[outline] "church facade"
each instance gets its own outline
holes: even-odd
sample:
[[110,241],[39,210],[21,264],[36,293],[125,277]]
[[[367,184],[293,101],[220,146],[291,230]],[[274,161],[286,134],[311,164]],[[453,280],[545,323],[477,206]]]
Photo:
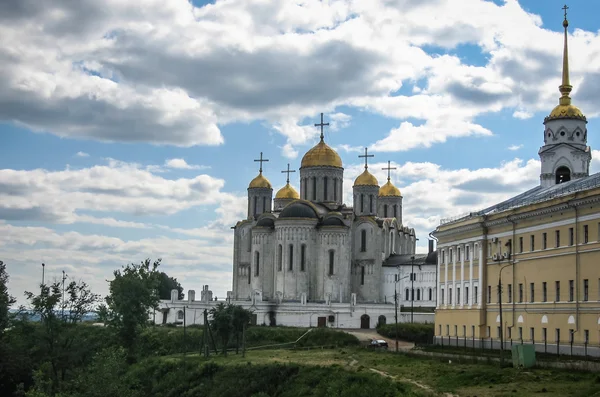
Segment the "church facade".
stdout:
[[588,175],[592,152],[587,144],[587,121],[581,110],[571,103],[567,43],[567,21],[565,15],[563,69],[559,103],[544,120],[543,145],[539,151],[541,168],[539,185],[511,199],[461,218],[442,223],[432,234],[438,238],[438,301],[435,320],[436,343],[509,349],[514,342],[532,344],[538,352],[600,356],[600,187],[600,174]]
[[305,301],[317,303],[335,302],[382,303],[394,298],[385,296],[383,285],[385,281],[384,271],[386,260],[395,255],[414,255],[416,242],[415,231],[402,223],[402,195],[389,179],[382,187],[368,169],[367,158],[373,156],[365,153],[365,170],[353,183],[353,202],[350,207],[343,202],[343,168],[340,156],[325,143],[322,134],[320,142],[303,156],[299,173],[300,194],[288,183],[276,193],[274,200],[272,187],[260,168],[259,175],[251,181],[248,190],[248,209],[247,218],[238,222],[234,228],[233,277],[232,300],[250,299],[257,293],[266,301],[284,302]]

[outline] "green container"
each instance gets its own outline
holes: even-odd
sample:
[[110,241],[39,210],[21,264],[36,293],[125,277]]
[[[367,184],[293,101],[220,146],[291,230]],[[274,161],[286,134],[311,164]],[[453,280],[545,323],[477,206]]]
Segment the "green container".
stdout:
[[535,349],[534,345],[524,344],[525,345],[518,344],[512,346],[512,357],[513,367],[517,368],[519,367],[526,368],[530,368],[535,366],[536,362],[535,353]]

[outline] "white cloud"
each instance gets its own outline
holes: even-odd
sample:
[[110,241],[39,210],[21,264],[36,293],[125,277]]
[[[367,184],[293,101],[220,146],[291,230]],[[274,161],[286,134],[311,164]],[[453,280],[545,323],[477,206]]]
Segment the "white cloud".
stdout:
[[209,166],[197,165],[188,164],[184,159],[180,158],[172,158],[174,159],[170,159],[166,160],[164,166],[168,168],[178,169],[197,170],[202,169],[206,169],[210,168]]
[[519,145],[514,144],[510,146],[509,145],[508,150],[512,151],[516,151],[522,148],[523,148],[523,144],[519,144]]
[[89,154],[81,151],[80,151],[76,153],[76,156],[79,157],[89,157]]
[[523,111],[518,110],[513,113],[513,117],[520,119],[528,119],[532,117],[533,117],[533,113],[524,111]]

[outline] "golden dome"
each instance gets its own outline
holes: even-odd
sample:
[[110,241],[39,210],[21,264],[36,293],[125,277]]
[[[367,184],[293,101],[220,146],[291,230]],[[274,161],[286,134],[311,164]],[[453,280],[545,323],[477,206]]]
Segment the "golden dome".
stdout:
[[275,197],[277,199],[299,199],[300,197],[298,193],[288,182],[285,186],[278,191]]
[[357,177],[354,183],[354,186],[379,186],[377,179],[376,179],[366,168],[365,171]]
[[587,118],[583,114],[581,110],[577,107],[571,104],[565,105],[559,104],[554,108],[550,114],[546,119],[548,120],[557,119],[579,119],[584,120]]
[[272,187],[271,183],[262,174],[262,172],[259,172],[259,175],[252,180],[249,185],[249,188],[266,188],[271,189]]
[[399,189],[393,185],[389,179],[388,179],[387,183],[380,188],[379,192],[379,196],[382,197],[401,197],[401,193]]
[[330,147],[322,140],[314,147],[307,152],[302,159],[301,167],[309,167],[328,166],[342,168],[342,162],[340,157],[335,150]]

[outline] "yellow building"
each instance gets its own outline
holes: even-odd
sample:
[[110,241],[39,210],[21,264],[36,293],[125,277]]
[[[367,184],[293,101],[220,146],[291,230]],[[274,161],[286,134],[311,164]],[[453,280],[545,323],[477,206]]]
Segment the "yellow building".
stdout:
[[433,234],[438,240],[438,295],[435,322],[436,343],[467,345],[500,347],[499,340],[503,338],[507,348],[511,343],[535,343],[537,351],[569,353],[573,345],[573,354],[600,354],[600,173],[589,176],[590,149],[587,145],[587,120],[581,111],[571,103],[568,62],[567,35],[568,23],[565,16],[563,24],[565,30],[562,80],[559,104],[544,121],[544,144],[539,152],[541,162],[540,185],[509,200],[461,218],[443,221]]

